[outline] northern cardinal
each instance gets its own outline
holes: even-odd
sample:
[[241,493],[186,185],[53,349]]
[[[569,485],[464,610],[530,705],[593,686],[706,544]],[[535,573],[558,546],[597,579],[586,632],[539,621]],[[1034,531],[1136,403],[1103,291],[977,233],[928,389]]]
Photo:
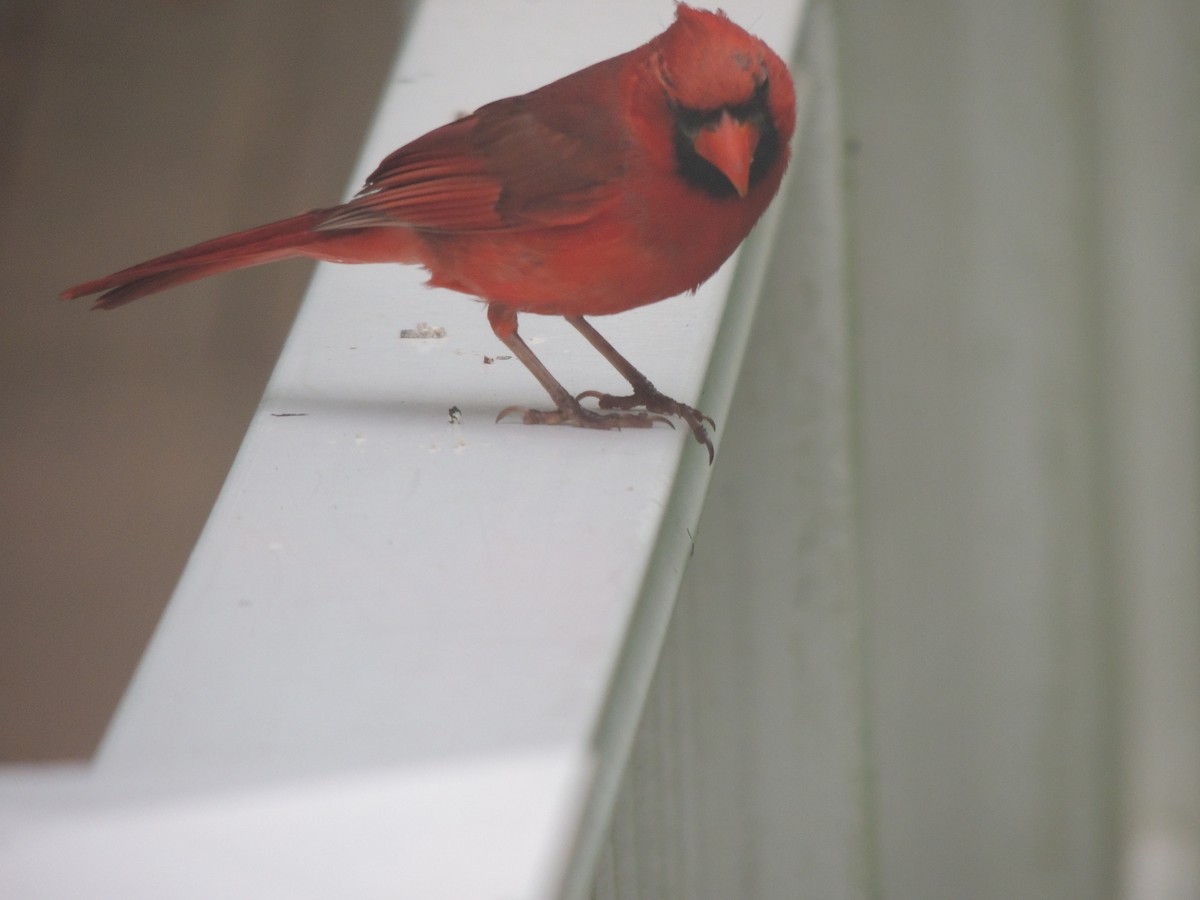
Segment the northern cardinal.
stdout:
[[[794,87],[785,63],[764,44],[720,13],[677,4],[675,22],[643,46],[586,68],[524,95],[502,99],[416,139],[385,158],[353,200],[191,246],[63,291],[62,300],[98,293],[93,309],[109,309],[179,284],[244,267],[297,256],[347,263],[421,264],[432,274],[429,283],[483,299],[492,330],[550,394],[555,410],[508,407],[496,419],[519,412],[526,424],[563,424],[591,428],[647,427],[669,415],[681,418],[714,456],[703,412],[663,395],[583,318],[616,313],[693,290],[714,273],[749,232],[776,193],[787,165],[795,117]],[[632,394],[620,397],[589,390],[575,397],[554,378],[518,334],[517,315],[523,312],[563,316],[630,382]],[[595,398],[603,413],[580,405],[583,397]]]

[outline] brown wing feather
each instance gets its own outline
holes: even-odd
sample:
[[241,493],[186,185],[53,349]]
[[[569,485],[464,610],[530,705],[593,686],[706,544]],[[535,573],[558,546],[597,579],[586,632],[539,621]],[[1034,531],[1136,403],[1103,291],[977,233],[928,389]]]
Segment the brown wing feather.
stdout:
[[389,155],[369,177],[362,191],[351,201],[334,211],[319,225],[320,230],[401,225],[433,232],[507,231],[584,222],[596,215],[619,194],[616,181],[623,171],[622,136],[617,128],[607,127],[597,112],[601,101],[571,84],[573,76],[529,94],[491,103],[467,117],[430,132]]

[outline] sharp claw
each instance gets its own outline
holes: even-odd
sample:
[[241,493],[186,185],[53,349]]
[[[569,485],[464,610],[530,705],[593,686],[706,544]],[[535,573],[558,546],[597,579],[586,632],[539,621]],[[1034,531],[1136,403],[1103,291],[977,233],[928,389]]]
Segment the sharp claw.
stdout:
[[542,411],[520,406],[509,406],[502,410],[498,414],[495,421],[499,422],[507,416],[515,414],[520,414],[523,424],[559,424],[566,421],[566,414],[561,410]]
[[644,408],[657,421],[665,421],[674,428],[674,424],[664,417],[668,415],[680,418],[688,424],[698,442],[705,446],[708,452],[711,464],[715,458],[715,451],[704,424],[715,431],[715,422],[711,417],[696,409],[666,396],[652,388],[649,392],[635,388],[634,394],[624,396],[619,396],[588,389],[575,396],[576,401],[587,399],[595,399],[601,409],[614,409],[629,410],[639,407]]

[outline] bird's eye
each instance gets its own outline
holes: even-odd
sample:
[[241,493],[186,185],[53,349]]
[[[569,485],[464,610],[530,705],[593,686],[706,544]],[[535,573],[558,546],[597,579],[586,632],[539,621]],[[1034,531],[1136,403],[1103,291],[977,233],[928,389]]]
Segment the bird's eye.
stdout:
[[715,124],[720,118],[721,110],[698,110],[672,103],[671,109],[677,125],[681,132],[688,136],[693,137],[706,127]]
[[680,132],[690,138],[694,138],[700,131],[717,123],[726,110],[735,120],[760,125],[766,121],[769,115],[768,99],[769,91],[769,82],[765,77],[756,86],[753,94],[748,100],[735,105],[713,109],[696,109],[679,104],[669,97],[667,101]]
[[757,86],[753,95],[748,101],[729,108],[730,115],[739,121],[746,122],[760,122],[768,116],[768,105],[769,85],[768,80],[764,77],[763,81]]

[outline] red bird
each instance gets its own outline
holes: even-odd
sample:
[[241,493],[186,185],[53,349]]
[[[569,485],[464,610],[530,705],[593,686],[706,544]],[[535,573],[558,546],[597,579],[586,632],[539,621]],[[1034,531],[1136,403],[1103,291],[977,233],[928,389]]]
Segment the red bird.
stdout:
[[[592,428],[648,427],[667,416],[682,418],[713,457],[704,413],[663,395],[583,318],[623,311],[692,290],[710,277],[742,241],[776,194],[788,161],[795,116],[794,88],[787,67],[774,51],[720,14],[678,4],[674,23],[647,44],[517,97],[499,100],[407,144],[384,159],[353,200],[181,249],[62,292],[63,300],[99,293],[93,308],[110,309],[167,288],[214,274],[296,256],[346,263],[422,264],[431,274],[429,284],[470,294],[485,301],[491,328],[548,392],[556,408],[548,411],[508,407],[497,418],[520,412],[526,424],[564,424]],[[614,396],[590,390],[574,397],[553,377],[518,334],[517,315],[523,312],[563,316],[631,383],[631,395]],[[596,398],[603,413],[580,405],[582,397]]]

